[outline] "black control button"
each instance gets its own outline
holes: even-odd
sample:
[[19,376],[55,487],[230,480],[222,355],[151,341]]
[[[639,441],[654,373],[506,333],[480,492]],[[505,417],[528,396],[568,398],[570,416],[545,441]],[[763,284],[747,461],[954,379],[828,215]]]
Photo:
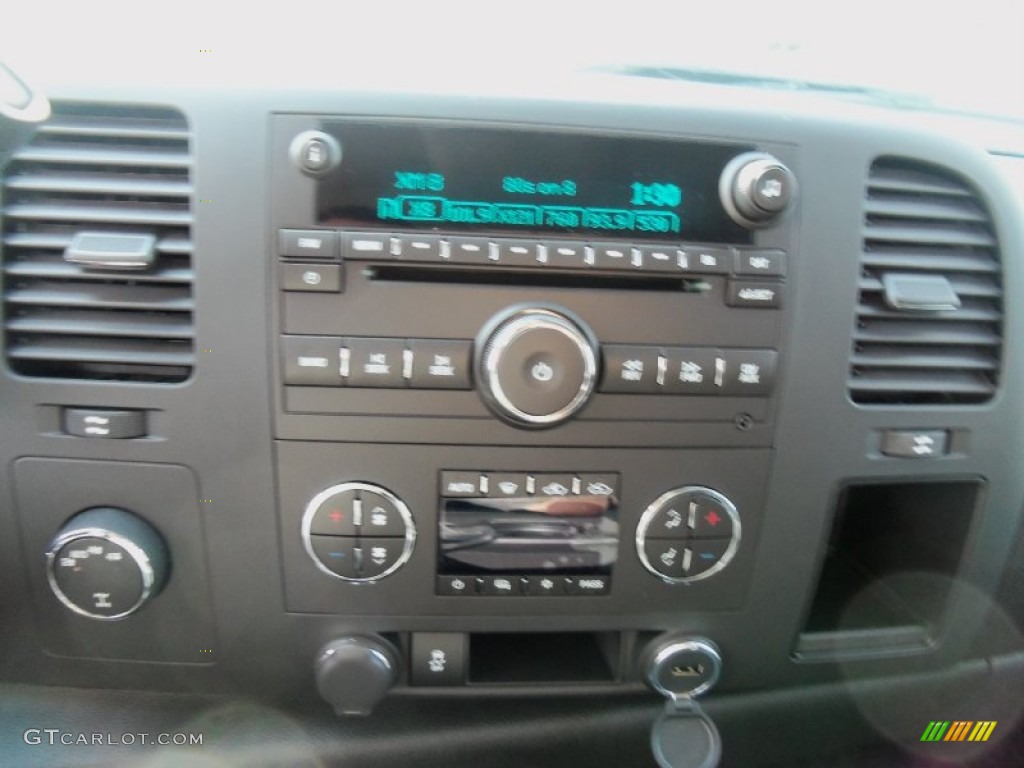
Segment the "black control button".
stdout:
[[285,263],[280,265],[280,280],[282,289],[286,291],[299,292],[336,293],[341,291],[342,285],[342,275],[341,266],[336,264],[315,264]]
[[410,386],[414,388],[431,389],[469,389],[471,385],[470,376],[472,342],[457,340],[424,340],[414,339],[410,343],[413,359]]
[[515,498],[529,495],[527,489],[527,475],[518,473],[489,473],[487,480],[487,496],[501,498]]
[[609,593],[610,589],[610,579],[604,575],[587,575],[565,578],[565,589],[566,593],[572,595],[605,595]]
[[481,489],[481,473],[469,471],[443,471],[441,475],[441,496],[446,497],[480,497],[484,495]]
[[683,569],[684,557],[689,543],[682,539],[662,539],[651,537],[645,539],[643,543],[643,549],[649,567],[658,573],[670,578],[681,578],[686,575]]
[[773,277],[785,276],[786,268],[786,253],[780,250],[752,249],[737,250],[736,263],[736,273],[740,275],[759,275]]
[[340,339],[333,337],[305,336],[283,336],[281,340],[284,371],[284,383],[290,385],[317,386],[341,386],[343,382],[340,372]]
[[316,558],[326,569],[339,576],[349,579],[356,579],[360,576],[356,555],[357,538],[351,537],[315,535],[310,537],[311,545]]
[[523,593],[531,596],[561,596],[565,594],[564,587],[564,580],[555,575],[535,575],[535,576],[522,577],[521,581]]
[[642,256],[637,248],[635,255],[632,246],[620,244],[594,244],[593,248],[595,262],[594,266],[600,269],[615,269],[622,270],[633,269],[642,264]]
[[488,264],[497,263],[497,259],[491,259],[491,250],[490,241],[484,238],[462,237],[453,237],[448,240],[448,246],[447,259],[454,263],[465,264]]
[[659,360],[662,356],[662,350],[658,347],[627,345],[610,345],[602,345],[603,367],[601,392],[616,393],[654,393],[660,391],[659,380]]
[[733,266],[732,251],[724,248],[687,245],[680,250],[679,265],[685,272],[697,274],[728,274]]
[[[647,527],[646,536],[651,539],[680,539],[688,536],[690,531],[689,523],[691,508],[685,497],[676,497],[669,503],[661,506],[651,519]],[[692,512],[696,513],[695,505]]]
[[684,572],[687,577],[691,577],[704,573],[720,563],[731,543],[730,539],[693,539],[689,544],[689,556],[684,563]]
[[667,361],[665,373],[664,386],[666,392],[680,394],[718,394],[720,387],[716,386],[717,372],[716,364],[719,356],[719,350],[710,348],[669,348],[665,350]]
[[145,410],[121,410],[99,409],[64,408],[64,432],[72,436],[106,439],[126,439],[142,437],[147,434]]
[[472,595],[476,594],[475,589],[474,578],[469,576],[438,576],[437,581],[437,594],[453,596]]
[[574,491],[574,483],[575,479],[573,475],[565,474],[546,474],[535,475],[535,495],[542,497],[553,498],[563,497],[573,495]]
[[547,257],[546,262],[547,266],[558,268],[579,269],[588,266],[586,261],[588,253],[587,247],[582,242],[562,241],[549,241],[544,244]]
[[497,240],[496,244],[498,261],[502,266],[511,267],[531,267],[544,266],[540,259],[542,253],[539,243],[531,241],[517,240]]
[[712,538],[731,538],[733,534],[733,522],[730,514],[721,503],[712,497],[701,494],[693,494],[679,498],[679,502],[686,505],[687,525],[695,539]]
[[284,257],[313,258],[337,260],[338,256],[338,235],[335,231],[317,230],[303,230],[281,229],[279,233],[279,254]]
[[361,536],[366,537],[404,537],[407,531],[405,521],[398,509],[390,500],[378,494],[363,490],[361,494]]
[[368,579],[377,578],[389,571],[401,560],[406,543],[404,538],[382,537],[367,537],[365,528],[359,540],[359,545],[362,552],[361,577]]
[[345,345],[348,350],[349,359],[348,366],[348,385],[355,387],[373,387],[402,388],[405,383],[403,372],[405,344],[404,340],[396,339],[359,338],[345,340]]
[[889,430],[884,433],[881,452],[889,457],[910,458],[927,458],[944,455],[948,452],[949,433],[944,430]]
[[732,280],[729,284],[726,300],[729,306],[745,308],[779,308],[782,303],[782,284],[778,282],[762,281]]
[[747,350],[725,349],[723,353],[725,368],[723,394],[737,396],[765,396],[770,394],[773,388],[778,355],[775,350]]
[[289,154],[292,161],[305,175],[316,177],[322,176],[339,165],[342,157],[342,149],[337,139],[325,132],[316,130],[310,130],[299,133],[292,141],[289,147]]
[[664,272],[679,272],[681,256],[679,250],[673,246],[645,246],[641,248],[643,270],[647,271]]
[[519,579],[514,576],[504,576],[503,575],[482,577],[477,580],[480,594],[491,596],[513,596],[521,593],[520,590]]
[[618,496],[619,492],[618,486],[619,482],[619,475],[612,473],[592,474],[583,474],[579,476],[579,480],[580,494],[589,496],[610,497],[614,497]]
[[403,261],[422,262],[439,262],[441,258],[441,237],[434,235],[400,235],[401,246],[399,259]]
[[413,632],[410,653],[410,684],[414,686],[456,686],[464,684],[468,660],[467,635],[460,633],[439,633]]
[[[342,257],[349,260],[391,260],[397,256],[392,247],[392,235],[386,233],[364,232],[347,232],[342,235],[343,247]],[[400,246],[400,241],[396,241],[396,245]]]
[[346,490],[337,493],[322,501],[315,511],[310,523],[310,533],[317,535],[354,536],[358,534],[359,530],[356,519],[356,511],[357,495],[354,490]]

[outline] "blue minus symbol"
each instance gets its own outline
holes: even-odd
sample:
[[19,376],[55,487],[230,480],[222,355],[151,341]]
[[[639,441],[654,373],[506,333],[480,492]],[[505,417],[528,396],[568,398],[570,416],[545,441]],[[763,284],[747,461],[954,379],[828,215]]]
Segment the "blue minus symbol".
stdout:
[[714,553],[710,553],[706,552],[704,553],[700,553],[700,558],[706,560],[714,559],[715,555]]
[[329,556],[333,558],[341,558],[345,557],[345,553],[343,552],[329,552]]

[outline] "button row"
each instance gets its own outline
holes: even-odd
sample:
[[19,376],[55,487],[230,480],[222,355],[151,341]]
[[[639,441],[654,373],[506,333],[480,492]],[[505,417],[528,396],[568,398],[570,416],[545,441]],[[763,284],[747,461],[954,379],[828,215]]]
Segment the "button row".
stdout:
[[406,537],[407,527],[401,513],[391,500],[380,494],[366,490],[344,489],[322,500],[310,519],[310,533],[316,535],[339,536]]
[[786,273],[786,255],[782,250],[708,246],[693,244],[641,244],[588,242],[569,240],[540,241],[524,239],[375,232],[339,232],[328,230],[281,230],[279,234],[279,251],[281,256],[295,258],[338,259],[339,252],[347,260],[392,260],[433,263],[452,263],[466,265],[495,265],[507,267],[548,267],[574,269],[604,269],[702,275],[715,274],[749,276],[780,277]]
[[708,571],[720,563],[731,545],[732,540],[727,538],[696,540],[685,540],[659,539],[649,538],[642,543],[649,566],[663,576],[674,579],[692,578]]
[[677,495],[656,509],[649,521],[645,533],[648,539],[678,539],[731,538],[734,532],[732,516],[729,511],[719,500],[706,494],[697,492]]
[[755,349],[679,348],[632,345],[602,345],[604,371],[600,391],[610,393],[677,394],[741,396],[766,396],[771,393],[774,381],[778,355],[775,350]]
[[584,496],[598,496],[613,497],[618,495],[619,475],[614,473],[589,473],[585,474],[492,472],[484,473],[473,471],[443,471],[441,475],[441,496],[451,498],[512,498],[532,496],[543,497]]
[[483,576],[439,576],[437,582],[437,594],[450,596],[471,595],[496,596],[561,596],[606,595],[610,592],[610,577],[604,574],[571,576],[553,575],[548,576],[540,575],[523,576],[517,575]]
[[282,336],[282,347],[285,384],[307,386],[332,386],[433,389],[469,389],[471,385],[470,367],[472,342],[462,340],[443,340],[372,338],[344,338],[324,336]]

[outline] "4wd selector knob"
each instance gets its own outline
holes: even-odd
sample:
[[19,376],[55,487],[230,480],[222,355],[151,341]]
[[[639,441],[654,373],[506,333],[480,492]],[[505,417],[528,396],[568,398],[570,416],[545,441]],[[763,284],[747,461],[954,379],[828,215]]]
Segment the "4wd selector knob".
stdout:
[[110,620],[123,618],[135,612],[162,589],[168,577],[169,561],[166,545],[158,532],[144,520],[125,510],[109,507],[97,507],[79,513],[66,523],[51,543],[47,555],[47,576],[51,589],[62,604],[79,615],[95,619]]
[[493,319],[481,333],[482,343],[478,345],[477,370],[481,396],[497,415],[518,426],[538,428],[554,426],[567,420],[583,407],[594,390],[597,377],[597,342],[586,326],[564,309],[541,306],[527,306],[512,309]]
[[795,195],[796,181],[790,170],[773,156],[763,153],[751,152],[736,156],[724,169],[721,177],[719,190],[722,203],[729,214],[737,223],[749,228],[766,226],[786,209]]

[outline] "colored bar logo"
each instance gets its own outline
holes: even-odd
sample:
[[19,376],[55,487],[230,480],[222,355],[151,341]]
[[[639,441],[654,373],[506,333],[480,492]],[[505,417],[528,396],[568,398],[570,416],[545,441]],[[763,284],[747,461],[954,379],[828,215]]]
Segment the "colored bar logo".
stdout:
[[984,742],[988,740],[998,721],[930,721],[919,741],[926,742],[936,742],[940,741],[953,742],[969,741],[974,742]]

